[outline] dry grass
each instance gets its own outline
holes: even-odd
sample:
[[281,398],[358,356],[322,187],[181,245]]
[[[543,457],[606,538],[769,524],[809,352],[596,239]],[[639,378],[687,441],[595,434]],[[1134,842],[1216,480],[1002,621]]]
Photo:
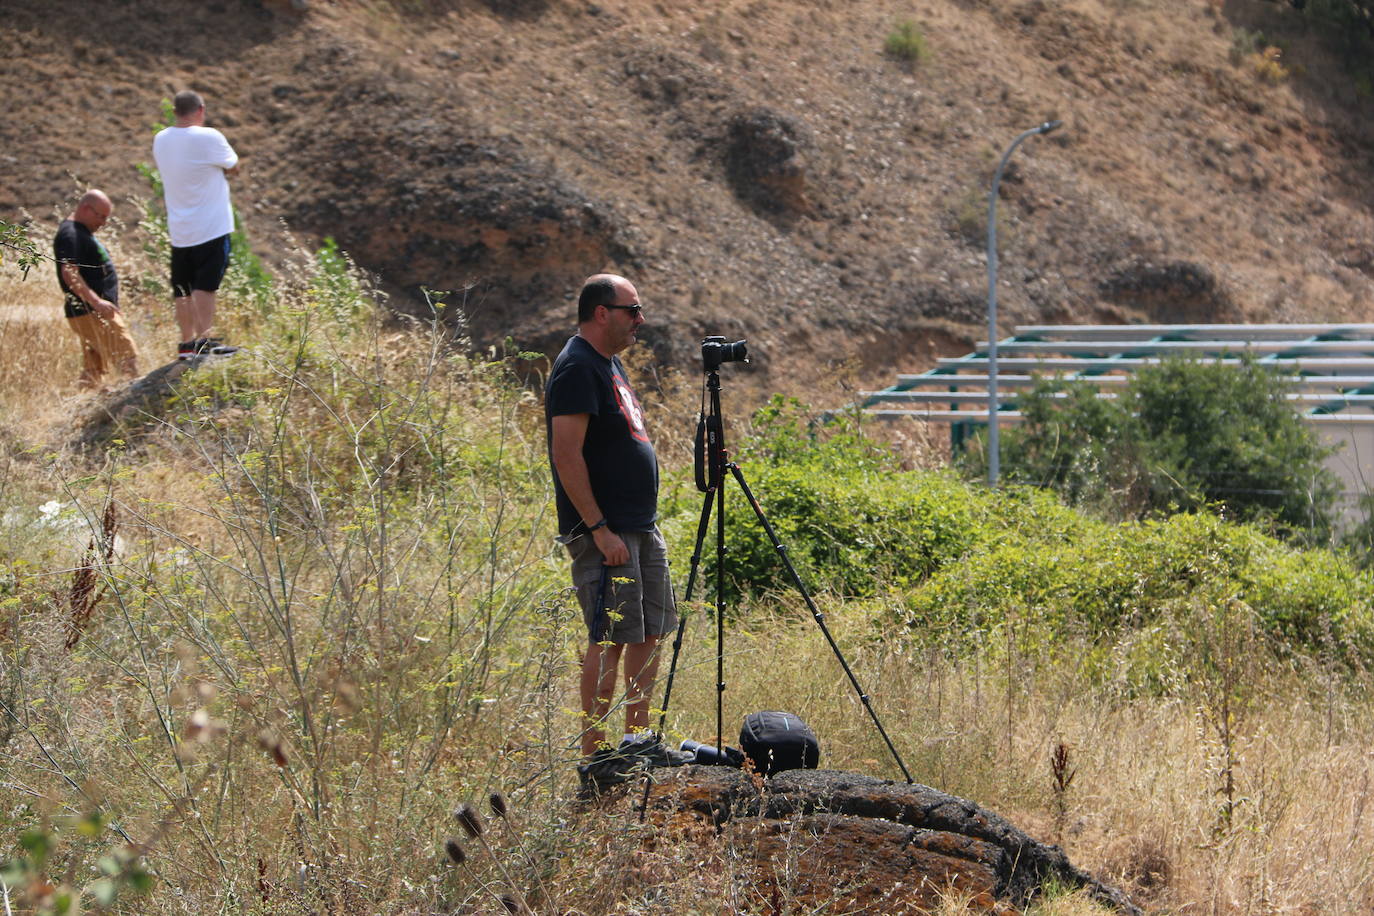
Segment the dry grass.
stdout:
[[[59,845],[51,873],[79,887],[92,882],[100,855],[123,844],[116,827],[141,846],[157,878],[151,895],[128,905],[141,912],[496,912],[504,894],[540,913],[800,912],[753,886],[747,849],[720,841],[708,827],[642,827],[626,803],[585,810],[571,803],[578,723],[574,676],[581,627],[563,589],[564,561],[552,544],[538,400],[508,382],[505,368],[454,356],[439,327],[399,332],[363,320],[344,324],[294,298],[255,328],[241,311],[235,329],[254,349],[188,376],[162,421],[129,429],[126,443],[98,456],[33,456],[65,402],[33,397],[35,379],[56,386],[75,362],[65,328],[2,332],[23,340],[23,366],[0,378],[0,553],[0,698],[13,713],[0,728],[0,777],[14,800],[0,814],[7,830],[53,828]],[[829,625],[915,778],[1001,813],[1042,841],[1061,840],[1072,859],[1161,912],[1288,914],[1367,911],[1374,902],[1374,740],[1368,676],[1254,657],[1238,690],[1232,744],[1233,814],[1221,816],[1224,749],[1209,718],[1214,691],[1201,682],[1166,696],[1131,696],[1110,677],[1084,681],[1068,645],[1043,656],[1010,655],[997,640],[955,654],[911,649],[898,633],[875,633],[884,602],[822,599]],[[735,609],[727,631],[724,741],[732,743],[745,712],[776,707],[801,712],[821,735],[824,766],[899,778],[899,772],[806,609],[790,593]],[[715,639],[708,608],[693,607],[669,720],[669,739],[715,740]],[[510,822],[486,816],[482,840],[467,836],[450,815],[459,802],[481,803],[493,789],[507,793]],[[69,585],[82,565],[99,573],[89,593],[102,595],[71,649]],[[695,393],[679,382],[652,409],[679,425]],[[1097,912],[1086,898],[1068,893],[1037,905],[1046,916]],[[69,819],[98,808],[109,820],[92,838],[68,832]],[[0,284],[0,309],[13,310],[43,278]],[[1062,742],[1075,779],[1056,794],[1050,754]],[[967,903],[952,893],[940,913],[964,913]],[[139,343],[166,335],[149,321]]]
[[[871,608],[831,606],[828,622],[917,781],[966,797],[1002,814],[1042,841],[1055,842],[1055,796],[1051,757],[1058,742],[1066,743],[1076,776],[1066,795],[1067,827],[1061,842],[1074,863],[1128,890],[1139,903],[1154,911],[1225,913],[1362,913],[1374,900],[1374,753],[1374,729],[1367,714],[1368,682],[1351,690],[1312,691],[1315,674],[1276,670],[1246,686],[1260,702],[1239,729],[1238,804],[1229,829],[1220,817],[1220,749],[1202,723],[1196,696],[1132,699],[1074,679],[1067,659],[1020,659],[1011,671],[993,652],[956,663],[938,655],[906,655],[870,641]],[[725,741],[733,743],[742,715],[756,708],[801,709],[823,740],[822,766],[902,778],[823,639],[799,607],[775,618],[755,608],[748,623],[730,627],[727,644]],[[672,718],[674,736],[714,740],[714,627],[703,618],[690,625]],[[1038,912],[1061,916],[1100,911],[1084,896],[1070,895],[1042,904]],[[964,912],[954,900],[948,912]]]
[[[25,279],[9,261],[0,265],[0,352],[6,357],[0,361],[0,425],[27,429],[26,438],[34,439],[33,431],[50,429],[68,419],[73,411],[90,402],[90,395],[78,390],[77,379],[81,370],[80,344],[63,317],[62,295],[50,263],[33,268]],[[177,333],[170,300],[143,290],[143,279],[160,276],[163,269],[151,264],[117,214],[100,233],[101,242],[109,249],[121,274],[121,307],[139,351],[139,372],[146,372],[173,359]],[[57,218],[48,225],[40,223],[30,229],[30,236],[41,251],[48,252]]]
[[[75,392],[75,382],[80,370],[79,344],[62,317],[61,297],[54,281],[45,287],[34,270],[27,281],[22,280],[17,271],[0,267],[0,351],[6,355],[0,362],[0,396],[7,420],[28,423],[52,418],[55,402]],[[41,280],[51,280],[44,274]]]

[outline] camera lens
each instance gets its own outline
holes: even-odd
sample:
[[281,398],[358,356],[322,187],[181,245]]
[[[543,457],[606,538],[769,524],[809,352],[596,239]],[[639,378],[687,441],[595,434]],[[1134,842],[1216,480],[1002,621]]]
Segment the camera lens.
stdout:
[[722,363],[740,361],[747,362],[747,348],[745,339],[727,343],[723,337],[717,336],[704,338],[702,345],[702,356],[704,368],[709,372],[719,367]]
[[718,765],[734,767],[741,767],[744,759],[743,753],[734,747],[727,747],[723,750],[689,739],[684,739],[680,746],[680,751],[694,755],[690,763],[702,765]]

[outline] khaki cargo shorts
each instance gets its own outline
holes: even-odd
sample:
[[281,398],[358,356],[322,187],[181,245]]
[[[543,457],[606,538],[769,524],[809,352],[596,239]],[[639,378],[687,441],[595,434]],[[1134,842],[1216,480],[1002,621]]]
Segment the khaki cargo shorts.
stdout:
[[[566,545],[572,560],[572,577],[591,641],[624,644],[642,643],[648,638],[662,635],[676,628],[677,616],[664,539],[658,529],[650,531],[616,532],[626,544],[630,556],[627,565],[606,567],[592,537],[585,533]],[[597,602],[604,588],[604,602]]]

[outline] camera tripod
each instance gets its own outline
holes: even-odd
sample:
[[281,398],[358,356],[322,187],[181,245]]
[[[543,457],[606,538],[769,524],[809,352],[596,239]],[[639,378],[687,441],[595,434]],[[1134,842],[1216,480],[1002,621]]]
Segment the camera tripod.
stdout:
[[[716,529],[715,593],[716,601],[716,748],[724,749],[722,734],[724,678],[725,552],[725,493],[726,471],[734,479],[753,511],[791,579],[840,664],[863,706],[909,784],[914,781],[826,624],[824,614],[818,609],[744,477],[738,465],[730,461],[725,447],[720,398],[721,387],[718,368],[721,361],[719,338],[708,338],[703,350],[709,405],[704,404],[696,435],[695,473],[697,486],[704,496],[684,601],[691,601],[700,568],[714,502]],[[681,614],[675,635],[660,719],[659,734],[663,734],[685,630],[686,616]],[[744,359],[744,341],[724,347],[738,347],[737,355],[727,349],[726,360]],[[715,351],[707,350],[715,340]],[[645,802],[649,786],[645,785]]]

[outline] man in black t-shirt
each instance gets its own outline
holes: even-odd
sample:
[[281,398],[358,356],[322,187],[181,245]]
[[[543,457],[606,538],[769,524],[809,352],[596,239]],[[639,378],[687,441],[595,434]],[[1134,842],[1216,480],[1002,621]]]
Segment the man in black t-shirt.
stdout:
[[117,371],[128,376],[136,376],[136,347],[118,305],[118,277],[110,254],[94,236],[112,214],[111,200],[102,192],[92,188],[83,195],[71,216],[60,224],[53,243],[58,280],[64,295],[64,311],[69,324],[82,343],[84,362],[79,384],[85,389],[100,389],[107,373]]
[[[677,618],[663,537],[657,528],[658,465],[644,425],[642,411],[617,355],[631,345],[644,319],[636,288],[624,277],[602,274],[587,279],[579,296],[578,329],[555,361],[546,386],[545,414],[561,539],[572,557],[572,575],[591,640],[581,670],[580,689],[585,722],[581,743],[585,761],[579,768],[583,793],[592,793],[624,780],[629,769],[640,764],[661,765],[679,762],[648,729],[650,695],[658,666],[657,648],[662,635],[676,628]],[[607,744],[603,729],[623,655],[626,693],[626,733],[618,748]]]

